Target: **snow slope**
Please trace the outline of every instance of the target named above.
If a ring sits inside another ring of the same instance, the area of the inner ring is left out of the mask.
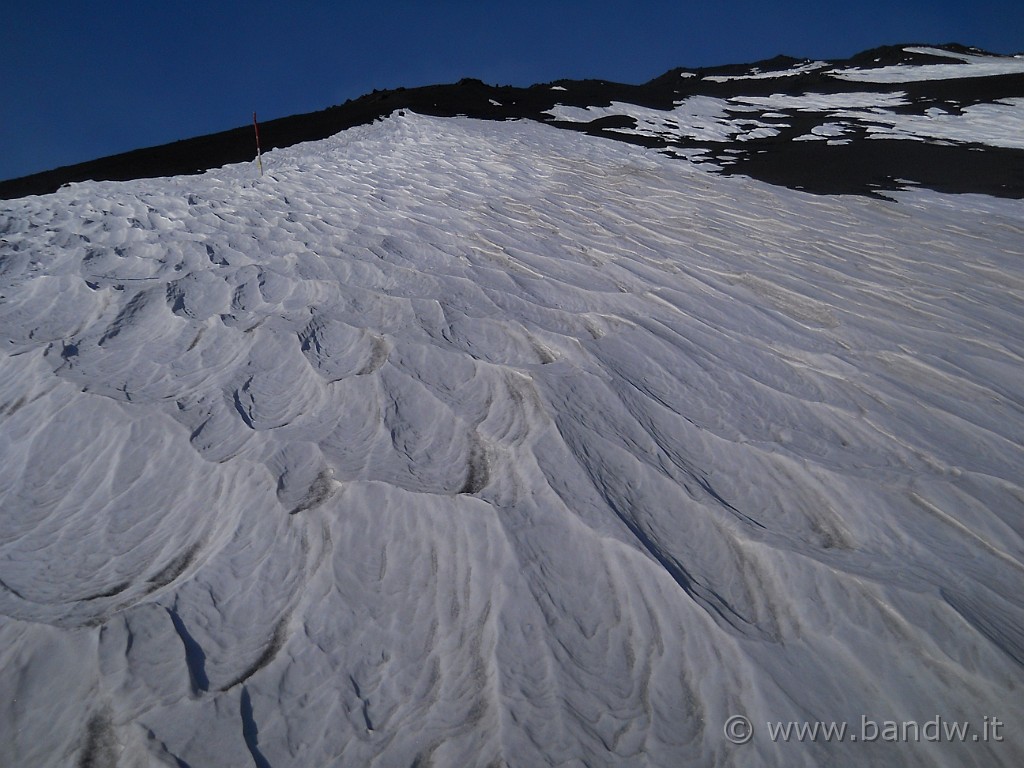
[[[170,179],[75,184],[52,195],[4,202],[0,219],[0,756],[3,766],[148,766],[1019,765],[1024,758],[1024,530],[1023,204],[1016,200],[915,190],[892,193],[896,200],[810,195],[740,177],[725,177],[648,149],[530,123],[403,115],[264,156],[264,178],[248,164]],[[1007,722],[1003,740],[960,743],[774,743],[764,730],[768,721],[928,720],[937,716],[981,726],[983,716]],[[749,744],[730,744],[722,729],[731,714],[749,717],[756,731]]]

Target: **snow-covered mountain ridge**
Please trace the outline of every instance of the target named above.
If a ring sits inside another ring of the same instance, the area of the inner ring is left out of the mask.
[[[249,162],[176,178],[81,183],[0,207],[0,764],[157,766],[1018,765],[1024,757],[1022,724],[1024,436],[1022,202],[1011,197],[885,189],[893,197],[810,195],[666,155],[664,146],[616,141],[559,126],[406,113],[265,155],[263,178]],[[982,728],[983,717],[1006,722],[1001,741],[890,743],[772,741],[769,721],[926,721],[938,716]],[[754,723],[750,743],[730,743],[722,728],[736,714]],[[882,109],[837,97],[820,108],[834,112]]]
[[[782,56],[752,64],[673,70],[642,85],[629,85],[598,80],[560,81],[523,88],[490,85],[467,79],[455,84],[377,92],[323,111],[270,121],[260,127],[264,148],[283,147],[327,137],[403,110],[434,116],[466,116],[493,120],[528,119],[653,148],[707,163],[713,169],[818,193],[878,194],[916,184],[946,192],[976,192],[1016,198],[1024,197],[1024,152],[1019,124],[1024,94],[1024,56],[999,56],[959,45],[879,47],[842,61],[800,60]],[[87,180],[119,180],[193,173],[252,158],[254,146],[251,126],[119,155],[0,183],[0,199],[52,192],[65,183]]]

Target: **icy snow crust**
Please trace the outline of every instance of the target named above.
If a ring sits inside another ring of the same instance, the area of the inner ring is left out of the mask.
[[[954,720],[1022,722],[1024,389],[1022,203],[1010,200],[900,191],[897,202],[807,195],[738,177],[720,177],[649,150],[541,125],[403,116],[265,156],[265,178],[246,165],[164,180],[78,184],[53,195],[4,202],[0,222],[0,688],[0,749],[6,765],[348,766],[447,765],[1022,765],[1020,727],[1008,726],[1003,743],[773,743],[763,730],[767,720]],[[755,739],[737,747],[723,738],[722,723],[740,713],[755,723]]]

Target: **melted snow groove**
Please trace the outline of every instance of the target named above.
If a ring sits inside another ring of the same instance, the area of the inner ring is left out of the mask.
[[[487,452],[485,447],[478,437],[474,436],[469,452],[469,458],[465,483],[457,493],[473,495],[480,492],[487,484],[489,480],[489,470]]]
[[[163,568],[155,574],[147,579],[147,593],[155,592],[171,584],[193,564],[203,544],[197,542],[175,557]]]
[[[122,593],[132,586],[132,582],[126,581],[118,584],[102,592],[96,594],[81,598],[82,601],[90,601],[105,598],[110,598]]]
[[[246,682],[258,672],[272,662],[287,640],[287,635],[289,616],[284,616],[278,622],[274,628],[267,645],[259,657],[244,671],[231,681],[220,688],[221,692],[227,691]]]

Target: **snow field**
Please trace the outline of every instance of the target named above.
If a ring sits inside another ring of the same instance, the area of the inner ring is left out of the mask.
[[[245,164],[175,179],[74,185],[53,195],[6,202],[0,218],[0,489],[0,655],[0,743],[16,764],[237,765],[621,765],[1014,764],[1024,758],[1024,741],[976,744],[729,744],[721,733],[725,719],[928,719],[1019,719],[1024,636],[1020,466],[1024,466],[1021,203],[917,191],[896,193],[899,202],[808,195],[709,172],[646,150],[530,123],[493,123],[406,115],[264,156],[265,178]]]

